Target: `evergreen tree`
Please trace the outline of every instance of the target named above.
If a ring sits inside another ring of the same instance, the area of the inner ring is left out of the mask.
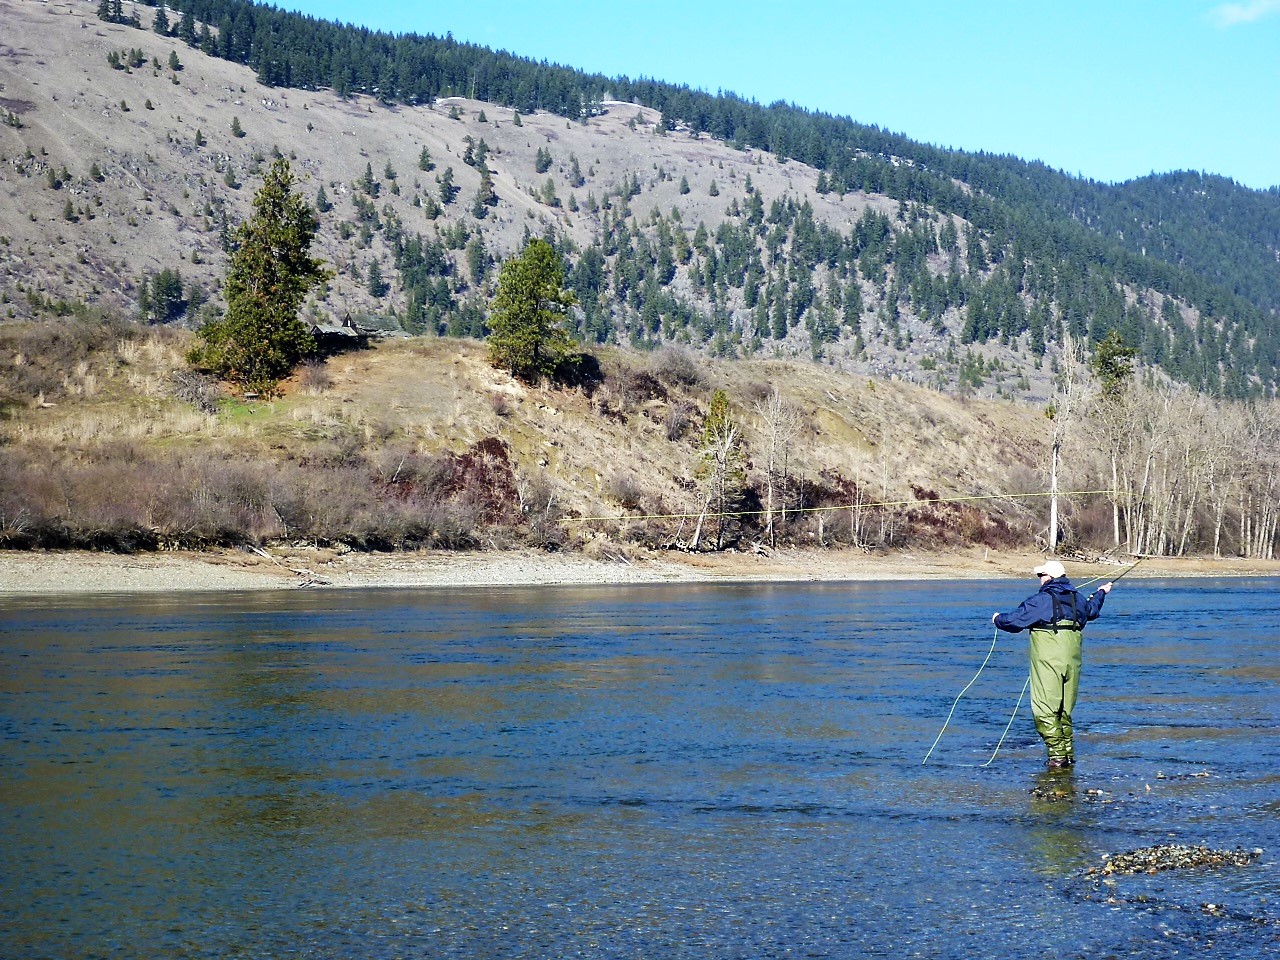
[[[230,129],[233,136],[237,138],[242,138],[246,135],[241,125],[238,115],[233,117]]]
[[[493,183],[492,174],[486,164],[482,163],[479,168],[480,182],[477,193],[477,202],[486,207],[492,207],[497,205],[498,199]]]
[[[201,327],[200,341],[189,356],[193,363],[231,381],[261,392],[273,393],[278,383],[302,358],[314,352],[315,345],[309,329],[298,316],[302,304],[309,291],[332,276],[320,260],[311,257],[309,251],[319,225],[313,210],[292,190],[296,182],[287,159],[275,160],[253,202],[254,212],[250,220],[236,230],[225,283],[226,313]]]
[[[184,286],[179,270],[165,268],[153,277],[145,277],[140,287],[139,309],[143,319],[149,322],[168,323],[180,319],[189,306],[184,294]]]
[[[367,278],[367,289],[370,295],[376,298],[382,298],[388,291],[388,285],[384,280],[379,262],[375,260],[369,267]]]
[[[161,3],[153,20],[153,28],[154,32],[162,36],[168,36],[170,29],[170,25],[166,9],[163,3]]]
[[[559,256],[548,241],[535,238],[528,241],[522,253],[504,263],[499,274],[497,291],[491,305],[488,346],[490,363],[527,382],[534,382],[557,373],[574,345],[565,324],[569,310],[576,302],[575,294],[563,288],[563,267]]]
[[[1110,399],[1117,397],[1125,391],[1133,376],[1132,364],[1138,353],[1136,349],[1125,344],[1121,335],[1112,329],[1102,341],[1097,344],[1090,360],[1090,367],[1099,382],[1103,396]]]
[[[439,179],[439,196],[441,203],[447,205],[453,202],[458,190],[453,181],[453,172],[452,167],[446,167]]]
[[[489,260],[483,237],[478,235],[468,242],[466,249],[466,256],[469,276],[473,284],[478,286],[484,281],[489,265]]]

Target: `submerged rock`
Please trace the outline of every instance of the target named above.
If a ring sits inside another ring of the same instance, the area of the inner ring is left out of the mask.
[[[1087,874],[1096,875],[1155,873],[1167,870],[1192,868],[1196,867],[1247,866],[1257,859],[1263,851],[1259,849],[1248,851],[1237,848],[1233,850],[1215,850],[1209,847],[1174,844],[1164,844],[1139,849],[1108,858],[1103,866],[1088,869]]]

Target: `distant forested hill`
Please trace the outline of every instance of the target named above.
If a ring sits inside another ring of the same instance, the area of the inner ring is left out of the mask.
[[[1276,330],[1280,298],[1280,191],[1254,192],[1223,178],[1190,173],[1165,174],[1114,186],[1076,179],[1042,165],[1010,157],[942,150],[870,126],[780,103],[764,106],[729,95],[714,96],[674,84],[598,76],[432,36],[394,35],[330,23],[239,0],[178,0],[170,5],[183,14],[174,29],[207,52],[252,66],[264,84],[312,88],[325,87],[411,104],[458,94],[524,110],[547,110],[573,119],[589,115],[606,99],[633,101],[660,110],[668,129],[680,125],[744,147],[761,148],[826,171],[825,189],[874,193],[960,217],[987,238],[987,256],[997,261],[1070,263],[1077,269],[1060,301],[1063,313],[1105,314],[1093,327],[1124,327],[1123,308],[1090,290],[1096,271],[1133,288],[1148,288],[1182,301],[1221,326],[1205,357],[1165,356],[1175,349],[1154,330],[1124,329],[1149,361],[1168,366],[1173,375],[1214,387],[1213,359],[1229,359],[1256,378],[1255,386],[1274,386],[1280,351]],[[1000,317],[978,316],[965,326],[965,340],[978,341],[1013,332]],[[1027,278],[1010,275],[1007,282],[1024,292]],[[1231,377],[1232,392],[1248,392],[1247,383]],[[1002,313],[998,303],[982,313]]]
[[[1068,334],[1096,342],[1115,329],[1146,363],[1202,390],[1236,396],[1274,394],[1280,373],[1280,190],[1252,191],[1220,177],[1183,171],[1112,185],[1083,180],[1020,158],[940,149],[873,126],[780,103],[767,105],[651,80],[601,76],[432,36],[392,35],[237,0],[173,0],[159,29],[210,55],[250,66],[264,85],[372,96],[388,104],[420,105],[455,95],[530,113],[544,110],[575,121],[589,120],[617,100],[657,110],[671,136],[708,135],[738,149],[764,151],[820,171],[813,194],[765,197],[751,185],[731,199],[723,222],[692,227],[664,215],[645,219],[628,205],[648,186],[636,179],[603,206],[593,242],[585,246],[554,237],[583,308],[579,332],[585,339],[628,339],[641,346],[683,330],[716,353],[747,355],[804,330],[816,358],[839,342],[853,358],[876,346],[903,353],[915,343],[928,371],[942,352],[959,379],[980,383],[990,361],[956,349],[981,344],[1019,345],[1037,357]],[[484,242],[486,210],[498,202],[490,179],[465,224],[451,221],[440,238],[386,233],[406,293],[409,328],[483,334],[480,302],[458,297],[456,250]],[[892,213],[868,210],[854,224],[841,226],[814,214],[818,198],[853,194],[894,200]],[[359,225],[366,233],[384,226],[368,201]],[[118,2],[101,0],[99,17],[118,17]],[[467,164],[487,175],[486,161],[468,148]],[[939,349],[919,350],[922,337],[932,337]],[[473,280],[481,284],[487,274],[472,263]],[[548,180],[547,203],[561,202]],[[681,173],[660,169],[658,179]]]

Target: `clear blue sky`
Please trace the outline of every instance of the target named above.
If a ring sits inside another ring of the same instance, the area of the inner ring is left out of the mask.
[[[1188,169],[1220,174],[1257,189],[1280,185],[1280,0],[1026,0],[870,0],[772,2],[708,0],[654,0],[640,4],[491,0],[409,3],[386,0],[278,0],[285,8],[396,33],[453,34],[455,39],[609,76],[650,77],[710,91],[728,90],[766,105],[779,99],[888,129],[938,146],[1009,153],[1094,179],[1120,182],[1154,172]]]

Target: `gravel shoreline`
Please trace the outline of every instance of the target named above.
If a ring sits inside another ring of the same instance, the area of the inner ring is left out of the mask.
[[[387,554],[339,553],[323,550],[184,552],[124,555],[73,551],[0,551],[0,595],[44,595],[398,587],[459,587],[663,583],[837,581],[1026,577],[1041,557],[1033,553],[993,552],[975,548],[944,553],[911,551],[876,554],[855,550],[780,550],[765,556],[740,553],[698,554],[662,553],[631,557],[594,558],[578,554],[552,554],[527,551],[453,552],[430,551]],[[1136,569],[1132,576],[1280,576],[1280,561],[1197,558],[1152,558]],[[1066,560],[1068,572],[1076,582],[1114,576],[1129,564],[1112,561],[1090,562]]]

